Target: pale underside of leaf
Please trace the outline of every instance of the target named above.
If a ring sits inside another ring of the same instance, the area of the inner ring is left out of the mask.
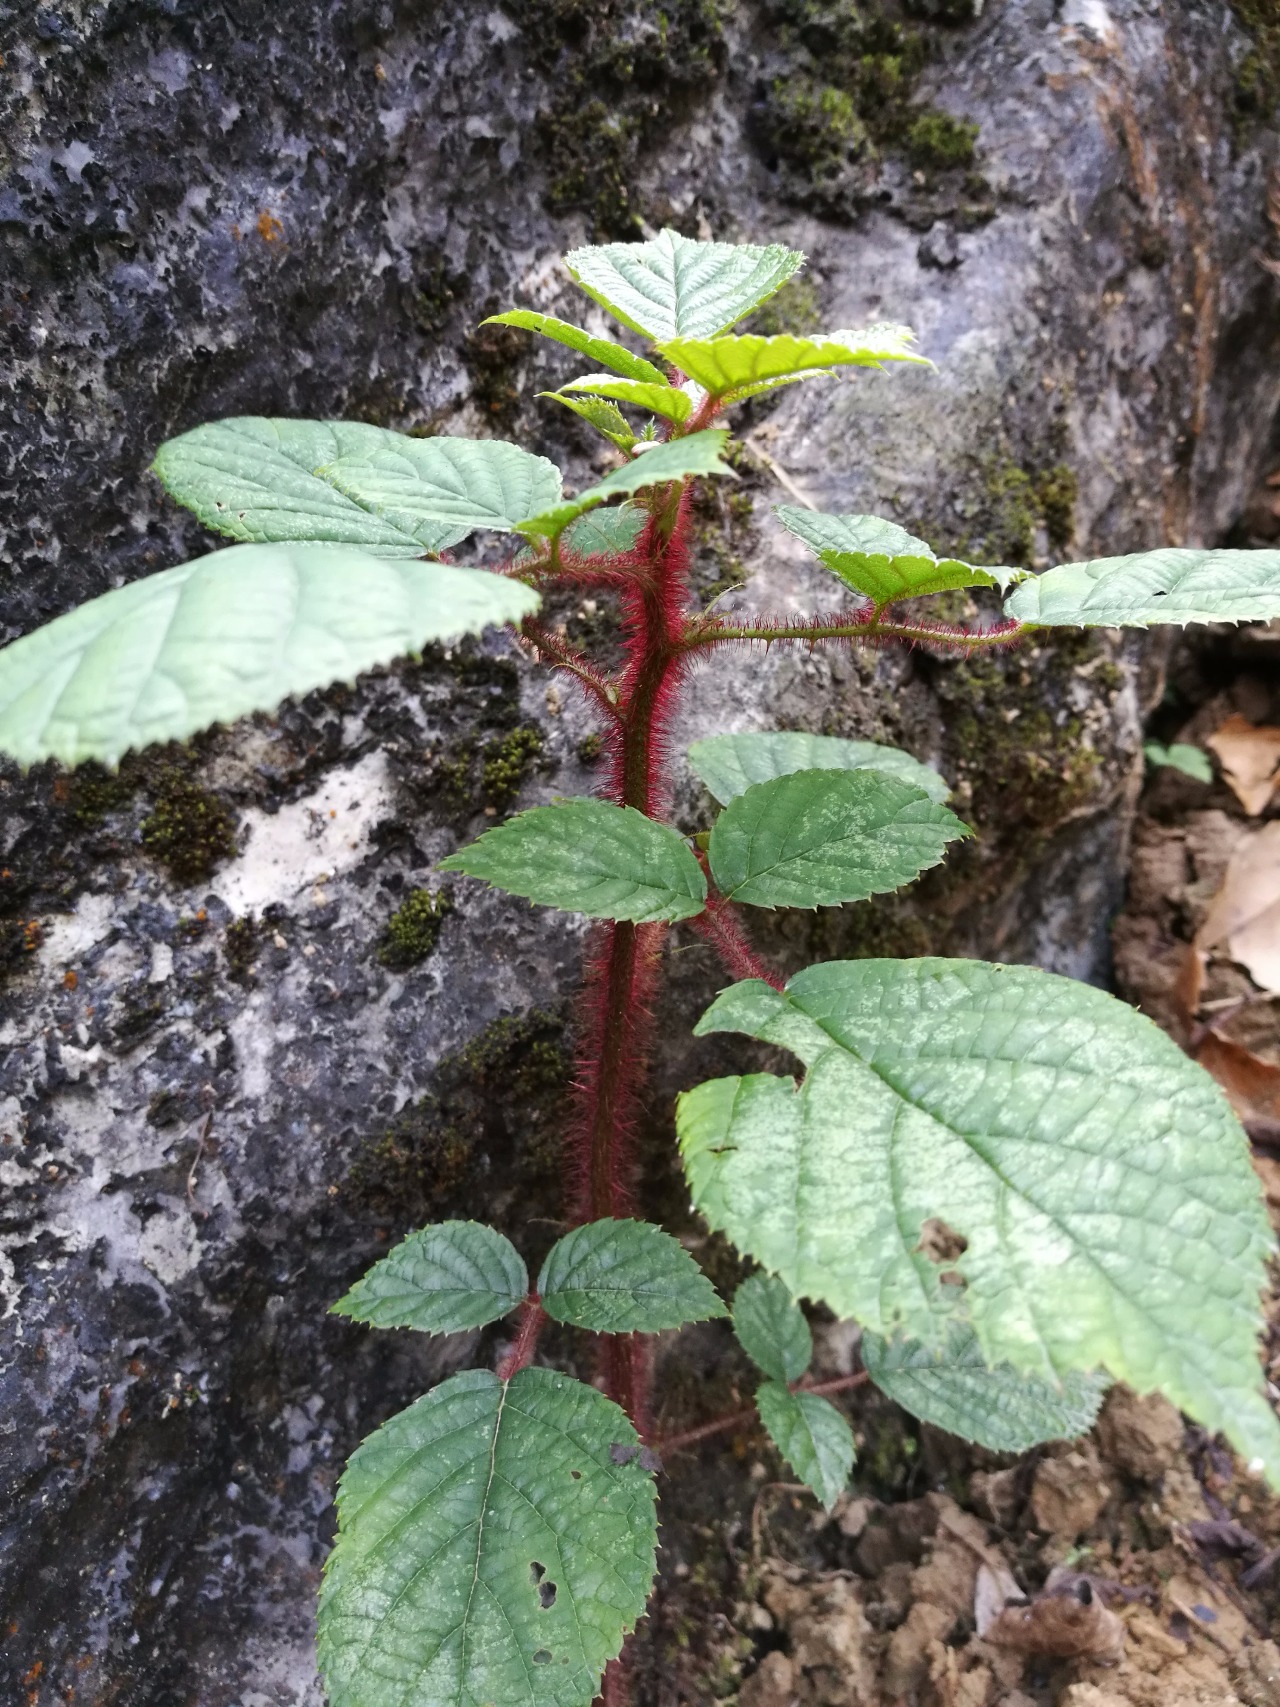
[[[601,365],[627,378],[659,385],[667,384],[664,373],[650,362],[610,340],[593,336],[580,328],[551,316],[528,310],[513,310],[490,317],[481,324],[504,324],[534,331],[575,350]]]
[[[1005,613],[1030,626],[1146,626],[1224,621],[1268,621],[1280,615],[1280,550],[1203,550],[1171,547],[1124,557],[1104,558],[1063,565],[1027,579],[1005,599]]]
[[[727,1310],[692,1257],[673,1237],[654,1225],[630,1220],[606,1219],[581,1226],[560,1239],[550,1252],[537,1283],[543,1307],[552,1318],[600,1333],[661,1332],[692,1322],[726,1316]]]
[[[951,790],[937,771],[902,750],[872,742],[816,735],[800,731],[761,731],[713,736],[694,743],[687,749],[691,768],[722,806],[754,784],[798,771],[823,769],[880,771],[920,790],[939,803],[945,803]]]
[[[837,905],[896,890],[942,859],[948,841],[968,834],[967,827],[946,808],[909,784],[875,770],[816,769],[793,772],[750,787],[732,799],[713,827],[708,852],[712,874],[722,895],[746,904],[765,907]]]
[[[511,579],[434,563],[386,559],[355,549],[327,546],[240,546],[224,550],[104,594],[0,651],[0,748],[26,766],[51,756],[70,766],[91,758],[113,767],[126,752],[155,742],[184,739],[202,729],[276,707],[287,697],[355,679],[360,673],[416,652],[428,642],[452,640],[494,624],[518,621],[538,607],[537,594]]]
[[[335,1313],[382,1328],[407,1327],[426,1332],[451,1333],[482,1326],[512,1311],[528,1293],[528,1275],[521,1257],[508,1240],[488,1226],[469,1221],[450,1221],[429,1226],[408,1236],[384,1258],[374,1265],[331,1310]]]
[[[1021,1453],[1042,1442],[1077,1439],[1093,1426],[1108,1385],[1105,1376],[1068,1371],[1058,1383],[1016,1371],[1008,1363],[989,1369],[973,1330],[961,1321],[951,1324],[945,1343],[934,1350],[916,1341],[890,1340],[865,1332],[861,1344],[862,1363],[875,1384],[910,1413],[942,1429],[994,1451]]]
[[[654,1480],[640,1465],[638,1437],[622,1410],[595,1390],[550,1370],[524,1369],[505,1385],[487,1371],[469,1371],[444,1383],[368,1437],[351,1459],[338,1491],[340,1534],[326,1567],[318,1617],[318,1660],[334,1707],[590,1707],[603,1670],[643,1611],[653,1575],[657,1540]]]
[[[556,538],[576,518],[618,497],[626,497],[648,488],[665,485],[692,476],[715,475],[737,477],[721,459],[728,439],[728,429],[704,430],[670,442],[655,443],[648,449],[638,449],[632,460],[577,496],[521,523],[518,531],[532,537]]]
[[[805,1317],[783,1281],[774,1275],[757,1274],[750,1277],[739,1286],[733,1304],[733,1329],[742,1347],[765,1375],[784,1384],[799,1379],[808,1368],[812,1357],[812,1335]]]
[[[398,443],[362,454],[350,453],[319,471],[340,491],[376,513],[443,523],[460,528],[511,532],[529,514],[558,501],[561,490],[560,472],[550,461],[503,442],[440,437],[425,439],[400,438]]]
[[[636,922],[669,922],[692,917],[705,909],[706,879],[690,847],[673,830],[634,810],[591,799],[572,799],[557,805],[531,809],[485,833],[475,842],[441,862],[440,870],[463,872],[537,903],[591,916]]]
[[[880,325],[858,330],[843,330],[812,336],[739,334],[709,339],[682,337],[662,342],[661,354],[718,400],[731,402],[758,389],[798,376],[806,370],[832,370],[844,366],[878,367],[889,360],[927,365],[927,360],[910,349],[915,337],[909,328],[893,325]]]
[[[871,515],[831,515],[785,505],[775,511],[784,526],[813,550],[822,563],[850,587],[879,606],[901,599],[976,586],[1006,588],[1024,577],[1026,571],[1004,567],[979,567],[951,558],[939,559],[928,545],[896,524]]]
[[[646,409],[678,424],[688,419],[693,407],[693,400],[688,392],[662,381],[659,385],[605,374],[588,374],[565,384],[561,389],[561,394],[585,393]]]
[[[824,1397],[801,1390],[793,1393],[781,1382],[768,1381],[757,1390],[756,1401],[762,1422],[782,1456],[828,1511],[832,1508],[847,1483],[855,1455],[853,1436],[845,1419]]]
[[[604,398],[589,396],[571,396],[555,391],[542,391],[537,396],[558,402],[586,421],[619,449],[629,455],[638,440],[638,434],[630,425],[615,404]]]
[[[618,506],[589,511],[571,524],[562,537],[562,555],[570,553],[582,558],[597,556],[619,557],[634,550],[648,518],[645,511],[625,503]]]
[[[554,502],[559,495],[559,474],[554,465],[504,441],[417,440],[368,424],[275,418],[239,417],[204,425],[162,444],[152,467],[168,490],[210,527],[241,542],[355,545],[376,555],[405,557],[444,550],[478,527],[489,527],[504,486],[513,500],[526,487],[533,504]],[[420,474],[412,489],[418,503],[406,509],[378,503],[347,475],[352,468],[385,453],[400,454],[407,448],[420,459]],[[468,467],[478,503],[464,504],[467,485],[458,463]],[[441,515],[423,507],[423,497],[435,497],[446,504]],[[344,490],[329,470],[344,470]]]
[[[1280,1462],[1280,1434],[1258,1370],[1259,1298],[1271,1237],[1241,1130],[1218,1086],[1147,1019],[1098,990],[1038,971],[970,961],[863,961],[810,967],[779,993],[754,980],[731,988],[708,1010],[697,1031],[738,1030],[792,1050],[809,1066],[803,1087],[766,1075],[709,1082],[680,1099],[681,1145],[695,1202],[713,1226],[785,1280],[795,1295],[820,1299],[878,1333],[945,1346],[949,1311],[971,1320],[988,1365],[1005,1363],[1054,1383],[1071,1371],[1103,1370],[1143,1392],[1158,1389],[1211,1430],[1222,1429],[1247,1458]],[[941,1217],[968,1245],[948,1267],[963,1283],[944,1285],[920,1238],[924,1222]]]
[[[677,337],[709,338],[727,329],[771,297],[803,264],[803,255],[776,244],[766,247],[697,242],[667,228],[645,243],[620,243],[575,250],[566,256],[567,269],[587,294],[625,325],[659,343]]]

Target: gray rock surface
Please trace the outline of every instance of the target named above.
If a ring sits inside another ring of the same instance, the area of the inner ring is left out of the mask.
[[[1222,5],[996,0],[974,24],[936,31],[915,98],[980,124],[973,169],[921,170],[893,148],[861,157],[837,223],[806,211],[799,171],[760,142],[760,103],[799,64],[788,4],[670,5],[679,62],[664,62],[652,5],[529,4],[69,0],[8,14],[0,200],[7,370],[0,634],[12,637],[103,589],[209,545],[143,472],[160,440],[203,419],[241,412],[349,416],[398,426],[518,435],[586,477],[591,448],[531,393],[569,371],[556,355],[468,330],[492,304],[571,305],[555,256],[601,219],[788,240],[812,253],[810,308],[834,326],[884,316],[912,321],[937,370],[796,388],[746,422],[752,454],[737,498],[709,497],[700,513],[700,586],[751,580],[721,608],[818,609],[833,591],[769,521],[783,487],[828,508],[884,510],[954,549],[1084,553],[1222,537],[1258,474],[1280,397],[1275,281],[1257,262],[1275,134],[1234,135],[1228,114],[1243,38]],[[457,1362],[494,1355],[495,1338],[428,1348],[326,1319],[323,1308],[402,1229],[459,1210],[495,1218],[537,1259],[561,1212],[555,1153],[580,926],[458,883],[434,951],[416,966],[385,965],[388,921],[442,853],[512,804],[591,788],[585,709],[493,637],[102,776],[6,775],[0,784],[4,983],[0,1076],[0,1490],[4,1700],[256,1707],[316,1701],[310,1619],[338,1469],[359,1436]],[[918,655],[758,651],[693,676],[681,734],[782,725],[892,739],[940,765],[981,835],[918,894],[840,916],[767,922],[760,939],[785,962],[845,952],[978,952],[1104,979],[1108,920],[1121,891],[1142,705],[1158,687],[1158,644],[1073,638],[977,664]],[[648,1155],[659,1156],[671,1089],[708,1071],[713,1048],[684,1039],[718,974],[700,950],[676,956]],[[588,60],[627,120],[611,132],[580,96]],[[607,611],[582,606],[565,619],[607,639]],[[566,142],[566,110],[584,135],[593,178]],[[702,804],[685,776],[677,810],[692,823]],[[679,1202],[654,1159],[655,1202]]]

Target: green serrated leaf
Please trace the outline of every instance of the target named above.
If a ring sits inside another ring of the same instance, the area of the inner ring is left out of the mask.
[[[550,463],[503,441],[419,440],[361,423],[239,417],[204,425],[163,444],[152,467],[175,499],[194,511],[206,525],[241,542],[347,544],[383,556],[406,557],[443,550],[463,539],[474,528],[510,524],[493,522],[493,502],[525,492],[525,506],[554,503],[560,492],[559,471]],[[384,452],[399,453],[405,447],[423,447],[417,451],[420,480],[414,491],[448,498],[447,511],[439,516],[418,505],[405,510],[377,504],[351,479],[340,487],[328,470],[348,469]],[[469,465],[469,479],[481,504],[459,503],[467,485],[455,464],[460,455]]]
[[[1194,745],[1178,743],[1167,746],[1154,742],[1144,744],[1144,756],[1155,767],[1167,767],[1175,769],[1203,783],[1212,783],[1214,779],[1212,763],[1202,750]]]
[[[585,292],[625,325],[659,343],[677,337],[710,338],[732,326],[772,296],[803,264],[804,256],[776,244],[766,247],[694,241],[666,228],[650,241],[580,248],[566,256],[566,267]]]
[[[948,841],[971,833],[956,816],[921,790],[877,770],[802,770],[750,786],[732,799],[713,826],[709,846],[710,869],[721,894],[739,902],[762,907],[840,905],[899,888],[942,860]]]
[[[624,555],[634,550],[648,518],[644,510],[625,504],[618,506],[594,510],[578,518],[565,532],[562,539],[562,553],[570,553],[583,558],[598,556],[613,557]]]
[[[113,768],[125,752],[157,742],[184,739],[211,724],[274,708],[287,697],[356,678],[360,673],[417,651],[427,642],[451,640],[495,624],[517,621],[537,608],[538,596],[518,582],[479,571],[377,557],[359,550],[329,546],[243,546],[226,549],[104,594],[0,651],[0,748],[26,766],[51,756],[70,766],[91,758]]]
[[[370,1269],[330,1311],[382,1328],[407,1327],[430,1333],[451,1333],[486,1325],[515,1309],[528,1293],[528,1275],[523,1261],[511,1242],[493,1228],[471,1221],[454,1220],[432,1225],[410,1235]]]
[[[882,772],[926,793],[932,801],[945,802],[951,790],[937,771],[903,751],[873,742],[815,735],[797,730],[720,735],[695,742],[687,749],[691,767],[715,799],[723,806],[754,784],[802,770],[870,770]]]
[[[1138,554],[1065,564],[1023,581],[1004,601],[1005,614],[1029,626],[1139,627],[1224,621],[1268,621],[1280,615],[1280,550],[1203,550],[1171,547]]]
[[[458,1707],[462,1703],[518,1707],[591,1707],[603,1670],[643,1612],[656,1565],[655,1479],[641,1464],[639,1437],[621,1409],[591,1387],[551,1370],[526,1368],[504,1384],[488,1371],[468,1371],[443,1383],[368,1437],[351,1458],[338,1491],[339,1535],[325,1568],[318,1613],[318,1658],[332,1707]]]
[[[1071,1371],[1103,1370],[1143,1392],[1155,1389],[1278,1474],[1280,1433],[1258,1369],[1259,1298],[1272,1239],[1241,1129],[1219,1087],[1148,1020],[1098,989],[1028,968],[928,959],[828,963],[799,973],[781,993],[755,980],[730,987],[701,1019],[699,1034],[734,1029],[793,1050],[809,1069],[802,1087],[768,1075],[711,1081],[680,1098],[678,1121],[693,1201],[714,1228],[784,1279],[794,1295],[813,1297],[880,1334],[945,1346],[948,1312],[964,1309],[987,1360],[1055,1383]],[[968,1246],[947,1268],[962,1284],[944,1284],[920,1239],[924,1221],[940,1217]]]
[[[602,374],[589,374],[569,382],[560,388],[562,394],[586,393],[643,408],[678,424],[686,421],[692,412],[693,402],[689,393],[663,380],[659,385]]]
[[[993,1451],[1021,1453],[1042,1442],[1077,1439],[1092,1427],[1110,1382],[1094,1373],[1067,1372],[1059,1384],[1018,1372],[1006,1363],[992,1369],[986,1364],[977,1337],[967,1323],[952,1322],[942,1345],[932,1349],[912,1340],[887,1341],[874,1333],[864,1333],[861,1346],[862,1362],[875,1385],[906,1410],[929,1423]]]
[[[655,442],[644,450],[638,444],[632,460],[574,498],[521,523],[518,530],[528,536],[555,538],[574,519],[620,496],[628,496],[650,487],[667,484],[691,476],[715,475],[737,477],[722,459],[728,436],[728,429],[709,429],[667,442]]]
[[[597,337],[568,322],[530,310],[514,310],[490,317],[481,323],[509,325],[533,331],[556,341],[585,355],[591,360],[629,379],[663,386],[667,384],[666,375],[652,363],[610,340]]]
[[[706,907],[706,880],[694,854],[676,832],[635,810],[581,797],[520,813],[441,862],[439,869],[465,873],[538,903],[594,917],[641,922],[672,922],[697,915]]]
[[[841,1413],[822,1396],[803,1391],[791,1392],[783,1383],[768,1381],[757,1390],[756,1401],[762,1422],[781,1455],[829,1512],[846,1486],[855,1458],[854,1440],[849,1425]]]
[[[509,532],[533,510],[558,501],[561,489],[560,471],[547,460],[504,442],[443,437],[416,439],[387,434],[396,443],[358,453],[352,452],[320,469],[321,476],[341,492],[375,513],[399,519],[430,520],[466,529],[484,529]]]
[[[661,353],[677,368],[722,402],[731,403],[810,370],[832,370],[841,366],[880,366],[888,360],[928,365],[925,358],[913,352],[914,333],[907,327],[884,324],[857,330],[844,330],[810,336],[739,334],[717,338],[678,337],[661,342]]]
[[[727,1316],[727,1310],[692,1257],[673,1237],[654,1225],[633,1220],[604,1219],[578,1227],[557,1242],[546,1259],[537,1284],[543,1307],[553,1319],[601,1333],[659,1332],[692,1322]]]
[[[557,401],[585,420],[619,449],[628,455],[638,441],[638,436],[616,405],[602,398],[588,396],[580,397],[567,396],[555,391],[538,392],[539,397]]]
[[[784,1282],[775,1275],[757,1274],[744,1281],[735,1294],[732,1314],[734,1333],[748,1355],[767,1377],[782,1383],[798,1380],[808,1369],[813,1351],[811,1332],[803,1314]]]
[[[1027,572],[1005,567],[977,567],[951,558],[939,559],[929,546],[892,522],[870,515],[830,515],[793,506],[778,506],[775,512],[786,528],[814,551],[822,563],[850,587],[879,606],[901,599],[974,586],[1006,588]]]

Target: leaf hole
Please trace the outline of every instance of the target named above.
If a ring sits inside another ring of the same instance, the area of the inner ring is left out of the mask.
[[[546,1574],[546,1568],[540,1561],[531,1561],[530,1568],[531,1581],[536,1586],[541,1583]]]
[[[557,1586],[555,1582],[546,1581],[539,1583],[538,1588],[539,1601],[542,1609],[547,1610],[554,1606],[557,1595]]]
[[[916,1250],[927,1257],[930,1261],[940,1265],[953,1262],[966,1252],[969,1241],[940,1218],[932,1217],[923,1222],[920,1229],[920,1238]]]
[[[552,1662],[553,1656],[549,1650],[543,1649],[539,1649],[532,1655],[532,1663],[536,1665],[545,1665]]]
[[[575,1480],[582,1480],[582,1472],[576,1469],[572,1469],[570,1472],[571,1478]]]

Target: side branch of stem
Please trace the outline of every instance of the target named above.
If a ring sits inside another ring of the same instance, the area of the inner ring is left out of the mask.
[[[687,653],[709,650],[721,644],[788,641],[807,643],[845,641],[869,643],[900,642],[913,645],[930,645],[967,652],[1012,644],[1034,630],[1016,622],[1001,623],[986,629],[965,630],[927,622],[905,623],[879,621],[856,612],[845,616],[805,621],[751,624],[722,620],[690,623],[676,644]]]

